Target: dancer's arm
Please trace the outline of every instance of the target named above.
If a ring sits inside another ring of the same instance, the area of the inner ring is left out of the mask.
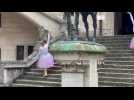
[[[47,46],[49,46],[50,42],[50,33],[48,33],[48,35]]]

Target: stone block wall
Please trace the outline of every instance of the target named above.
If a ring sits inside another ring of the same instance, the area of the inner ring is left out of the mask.
[[[15,61],[16,59],[16,46],[19,45],[35,45],[33,44],[37,41],[38,37],[38,31],[36,26],[35,26],[30,22],[21,16],[16,14],[17,13],[11,12],[2,12],[2,20],[1,18],[2,22],[1,25],[2,25],[0,29],[0,40],[1,56],[1,60],[4,61]]]

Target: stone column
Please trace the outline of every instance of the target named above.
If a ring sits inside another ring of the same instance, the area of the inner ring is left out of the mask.
[[[98,78],[97,65],[97,57],[93,56],[91,57],[89,57],[89,64],[87,68],[86,66],[85,75],[84,86],[87,87],[98,87]]]
[[[63,67],[62,78],[62,87],[75,87],[73,86],[78,87],[83,87],[84,85],[83,81],[84,79],[84,69],[81,69],[83,68],[76,66],[78,65],[67,65]]]
[[[54,58],[57,62],[57,64],[61,65],[62,69],[63,69],[62,76],[62,87],[98,87],[98,78],[97,65],[98,59],[102,59],[103,56],[106,51],[106,49],[103,45],[91,42],[77,41],[60,41],[56,43],[52,45],[51,44],[50,51],[53,53],[54,57]]]

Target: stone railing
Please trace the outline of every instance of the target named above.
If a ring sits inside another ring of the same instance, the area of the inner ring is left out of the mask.
[[[13,81],[13,80],[17,78],[23,73],[24,69],[28,68],[28,66],[25,66],[28,64],[26,62],[22,62],[18,61],[19,62],[15,61],[17,62],[1,62],[1,66],[3,67],[3,83],[5,86],[9,86]]]
[[[10,86],[11,83],[17,78],[24,73],[24,71],[28,69],[37,61],[39,56],[38,55],[38,50],[36,50],[28,57],[28,58],[23,61],[18,61],[14,62],[10,61],[0,62],[1,69],[2,69],[1,73],[3,73],[3,75],[1,79],[0,80],[1,82],[0,83],[2,83],[6,86]],[[65,36],[63,35],[59,35],[61,36],[58,36],[53,39],[51,39],[53,40],[49,43],[52,44],[61,39]],[[38,42],[36,46],[37,46],[37,49],[38,49],[38,46],[40,42]]]

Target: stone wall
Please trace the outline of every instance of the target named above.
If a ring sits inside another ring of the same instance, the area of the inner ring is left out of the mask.
[[[34,45],[35,41],[36,42],[38,38],[38,31],[36,26],[35,26],[30,22],[26,19],[21,16],[16,14],[17,13],[9,12],[2,12],[2,27],[0,29],[0,41],[1,55],[2,53],[1,58],[1,60],[4,61],[15,61],[16,59],[16,46],[19,45]]]

